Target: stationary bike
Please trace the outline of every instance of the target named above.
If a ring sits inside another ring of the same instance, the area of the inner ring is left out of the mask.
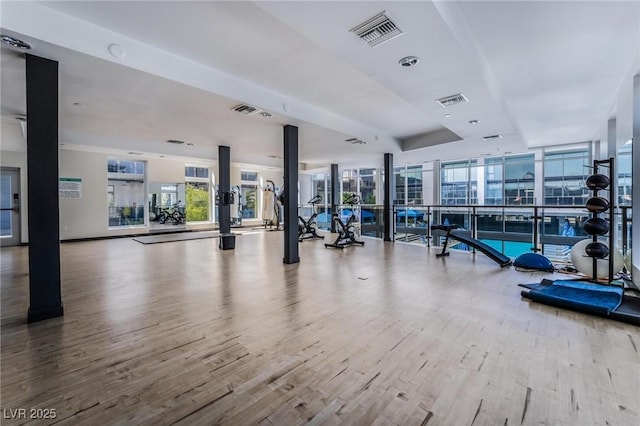
[[[325,247],[339,248],[342,249],[347,246],[355,244],[364,246],[364,241],[358,241],[355,237],[355,222],[357,219],[353,210],[353,205],[360,204],[360,196],[352,194],[345,199],[343,203],[351,206],[352,207],[350,216],[346,223],[342,222],[340,216],[337,212],[333,214],[333,220],[335,223],[339,233],[339,235],[333,243],[325,243]]]
[[[306,221],[302,216],[298,216],[298,240],[301,242],[306,239],[310,239],[315,238],[320,239],[324,239],[324,237],[317,234],[316,224],[316,219],[318,215],[316,211],[315,205],[321,202],[322,198],[321,195],[317,195],[307,202],[313,206],[313,213],[311,217]]]

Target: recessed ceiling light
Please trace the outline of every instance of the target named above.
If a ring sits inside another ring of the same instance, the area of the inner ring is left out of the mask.
[[[492,140],[501,139],[503,135],[497,134],[494,135],[490,135],[482,137],[482,139],[486,141],[488,140]]]
[[[30,44],[14,37],[6,35],[0,35],[0,39],[3,43],[12,47],[17,48],[23,50],[29,50],[33,47]]]
[[[415,56],[408,56],[399,60],[399,64],[403,67],[410,67],[415,65],[419,62],[419,58]]]
[[[451,117],[451,114],[446,114],[443,116],[447,118]]]
[[[477,120],[471,120],[467,122],[469,123],[467,124],[474,125],[479,123],[479,121]]]
[[[168,143],[175,144],[184,144],[185,142],[183,141],[170,139],[170,140],[165,141]]]
[[[74,102],[73,105],[74,106],[78,107],[83,105],[79,102]]]

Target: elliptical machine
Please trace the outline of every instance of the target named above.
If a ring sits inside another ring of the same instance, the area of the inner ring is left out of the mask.
[[[301,242],[306,239],[310,239],[315,238],[320,239],[324,239],[324,237],[317,234],[316,222],[317,214],[315,205],[321,202],[322,198],[321,195],[317,195],[307,202],[311,204],[313,209],[313,213],[311,217],[306,221],[302,216],[298,215],[298,240]]]
[[[346,223],[342,222],[340,216],[337,212],[333,213],[333,217],[332,219],[335,223],[339,233],[339,235],[333,243],[325,243],[325,248],[331,247],[332,248],[338,248],[342,249],[345,247],[353,244],[364,245],[364,241],[358,241],[355,237],[355,222],[357,219],[353,210],[353,205],[360,204],[360,197],[355,194],[351,194],[342,202],[352,207],[350,216]]]

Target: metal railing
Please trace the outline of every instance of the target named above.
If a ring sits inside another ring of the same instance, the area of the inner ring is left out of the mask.
[[[572,205],[534,205],[530,206],[510,205],[417,205],[413,206],[393,205],[394,225],[393,229],[395,241],[438,247],[442,245],[445,235],[443,231],[431,231],[430,226],[434,224],[454,224],[467,231],[472,238],[482,240],[507,256],[514,257],[526,252],[538,252],[548,257],[555,262],[568,262],[573,244],[590,237],[582,228],[582,222],[592,216],[585,207]],[[383,239],[384,225],[383,205],[339,205],[338,210],[343,221],[347,220],[352,211],[356,214],[362,235]],[[616,206],[614,210],[616,247],[626,254],[630,248],[632,219],[630,206]],[[318,229],[330,230],[332,216],[331,207],[327,205],[316,205]],[[307,218],[311,216],[313,208],[309,205],[301,205],[298,213]],[[452,249],[469,250],[465,245],[454,241]],[[565,218],[572,229],[563,233]]]
[[[447,205],[425,205],[408,207],[396,205],[394,209],[394,240],[425,244],[429,246],[440,246],[445,234],[441,231],[431,231],[430,224],[454,224],[468,231],[471,237],[489,244],[506,255],[513,257],[528,251],[540,252],[555,261],[567,261],[572,246],[579,241],[591,237],[582,230],[582,223],[592,215],[583,207],[571,205],[559,206],[554,205],[534,206],[492,205],[488,206],[474,205],[455,206]],[[616,245],[624,254],[629,249],[631,228],[631,206],[619,206],[614,209],[615,236]],[[563,233],[565,218],[570,226]],[[458,244],[452,248],[465,249],[464,244]]]

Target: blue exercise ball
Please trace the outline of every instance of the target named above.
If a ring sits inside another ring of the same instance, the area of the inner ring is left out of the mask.
[[[606,235],[609,231],[609,223],[605,219],[601,218],[590,218],[583,223],[583,228],[586,233],[590,235]]]
[[[600,190],[605,189],[610,185],[610,180],[608,176],[601,174],[594,174],[587,178],[585,183],[588,188],[592,190]]]
[[[591,212],[600,213],[607,211],[609,209],[610,205],[609,201],[603,197],[592,197],[587,201],[586,206],[587,210]]]
[[[604,244],[600,242],[591,242],[585,247],[585,251],[588,256],[593,258],[602,259],[609,255],[609,248]]]

